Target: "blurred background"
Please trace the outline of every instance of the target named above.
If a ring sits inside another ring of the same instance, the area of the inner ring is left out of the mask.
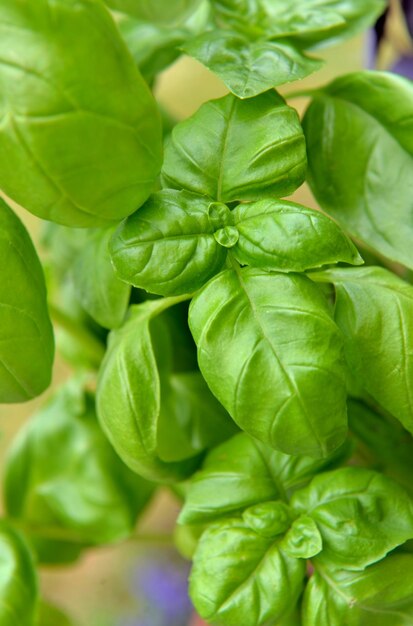
[[[179,501],[170,490],[162,489],[156,495],[140,522],[134,538],[119,545],[87,551],[76,564],[67,568],[57,566],[42,568],[41,581],[43,596],[70,616],[74,626],[199,626],[203,623],[194,614],[187,594],[187,580],[190,564],[182,558],[174,547],[173,536],[174,525],[179,508]],[[305,89],[320,85],[341,74],[376,65],[382,68],[395,66],[413,77],[412,49],[407,27],[401,16],[401,5],[397,2],[377,57],[377,43],[381,31],[369,33],[367,37],[354,39],[319,53],[327,62],[322,70],[295,86],[286,86],[280,91],[286,96],[295,89]],[[161,74],[155,88],[158,101],[173,118],[181,120],[195,112],[203,102],[226,94],[227,90],[219,80],[193,59],[182,57]],[[23,405],[0,406],[0,461],[2,466],[11,441],[21,426],[44,402],[54,388],[68,378],[71,369],[57,356],[52,387],[42,396]],[[41,255],[40,233],[41,221],[14,206],[33,237]],[[295,200],[309,206],[316,206],[305,185],[294,194]],[[305,108],[306,99],[298,98],[289,101],[302,113]],[[56,622],[52,626],[64,626]],[[410,7],[412,21],[413,11]]]

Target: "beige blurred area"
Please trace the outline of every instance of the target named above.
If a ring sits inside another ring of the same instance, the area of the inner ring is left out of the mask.
[[[69,611],[81,626],[105,626],[111,623],[105,619],[119,607],[125,608],[130,600],[125,588],[125,578],[128,567],[143,549],[140,540],[136,539],[119,546],[90,551],[74,566],[68,569],[56,567],[43,569],[41,577],[43,595]],[[159,101],[171,115],[181,120],[195,112],[203,102],[226,94],[227,90],[223,83],[196,61],[183,57],[160,76],[156,89],[156,94]],[[285,96],[297,89],[301,90],[321,85],[340,74],[360,69],[364,62],[363,42],[360,37],[319,53],[326,61],[323,69],[297,84],[284,86],[281,91]],[[25,421],[47,399],[53,388],[70,376],[70,371],[57,355],[52,387],[40,397],[26,404],[10,406],[0,405],[0,428],[2,435],[0,442],[0,456],[2,466],[8,449],[16,433]],[[178,509],[178,502],[169,491],[161,490],[141,522],[137,531],[138,535],[171,532]],[[39,240],[40,220],[17,207],[17,211],[38,245]],[[304,186],[295,193],[293,198],[304,204],[315,206],[309,190]],[[290,104],[302,112],[305,106],[305,98],[290,99]]]

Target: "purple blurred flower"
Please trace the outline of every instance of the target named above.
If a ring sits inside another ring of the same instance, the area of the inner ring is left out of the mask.
[[[392,46],[399,55],[396,62],[388,69],[393,72],[404,76],[413,80],[413,0],[401,0],[401,5],[404,16],[407,29],[412,39],[411,51],[408,50],[400,52],[396,45]],[[381,45],[388,40],[387,29],[387,25],[388,21],[391,16],[391,9],[387,9],[377,21],[374,27],[370,32],[366,47],[367,51],[367,56],[366,63],[369,68],[374,68],[376,65],[376,61],[379,54]],[[394,43],[389,39],[390,44]]]

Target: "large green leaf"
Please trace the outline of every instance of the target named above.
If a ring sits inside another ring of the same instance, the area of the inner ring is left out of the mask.
[[[0,403],[25,401],[41,393],[50,384],[54,352],[54,344],[53,333],[47,309],[46,290],[43,273],[38,257],[28,234],[22,223],[6,204],[0,198],[0,264],[1,270],[0,293]]]
[[[306,168],[306,153],[304,136],[296,111],[287,105],[278,93],[270,92],[250,101],[241,101],[231,95],[205,104],[190,118],[182,122],[174,128],[171,139],[166,148],[163,175],[165,186],[193,191],[223,202],[239,200],[256,200],[265,197],[280,197],[292,193],[304,180]]]
[[[309,46],[325,40],[346,38],[370,26],[386,7],[386,0],[292,0],[288,2],[275,2],[271,0],[212,0],[215,14],[219,21],[232,26],[238,30],[252,36],[263,35],[274,38],[287,38],[300,46]]]
[[[182,480],[196,469],[200,462],[199,454],[209,447],[229,437],[234,431],[228,415],[211,394],[197,372],[173,372],[173,339],[170,335],[165,317],[159,317],[162,312],[177,301],[173,299],[161,299],[131,307],[127,322],[109,336],[109,348],[100,372],[97,395],[98,413],[102,426],[117,452],[130,468],[150,479],[166,481]]]
[[[194,556],[194,564],[190,579],[190,593],[195,606],[202,617],[218,626],[261,626],[273,624],[294,607],[302,590],[305,571],[305,561],[289,557],[280,547],[279,540],[262,536],[256,533],[241,520],[235,518],[213,524],[202,536]]]
[[[302,271],[331,263],[344,262],[358,265],[363,262],[354,245],[333,221],[320,212],[286,201],[265,200],[248,204],[241,203],[233,212],[234,224],[239,233],[239,239],[231,251],[240,263],[267,270]]]
[[[303,626],[329,626],[341,624],[348,626],[411,626],[413,622],[413,556],[405,554],[394,554],[360,572],[350,572],[343,570],[330,570],[318,567],[315,573],[310,579],[304,596],[303,613]]]
[[[81,383],[73,381],[61,389],[38,414],[32,418],[19,434],[11,450],[6,467],[4,487],[6,508],[10,516],[19,519],[32,533],[34,541],[39,537],[54,539],[59,538],[64,542],[86,544],[96,544],[117,541],[130,535],[134,528],[137,516],[144,507],[154,488],[134,474],[123,464],[106,439],[97,423],[93,397],[84,391]],[[46,546],[39,545],[40,558],[44,560],[50,558],[43,553]]]
[[[340,462],[346,453],[346,447],[341,448],[333,455],[325,459],[315,459],[303,456],[292,456],[276,451],[244,433],[240,433],[211,451],[206,458],[202,468],[191,479],[179,520],[183,524],[204,523],[223,516],[240,512],[252,505],[271,500],[287,500],[292,491],[307,484],[316,473],[332,467],[336,462]]]
[[[289,274],[267,273],[261,270],[246,268],[224,271],[208,283],[195,297],[190,306],[189,324],[198,348],[198,359],[201,371],[210,388],[239,426],[255,437],[288,454],[303,454],[316,457],[325,456],[341,444],[346,434],[346,393],[344,380],[342,339],[338,329],[331,318],[328,305],[321,292],[304,276]]]
[[[407,429],[413,432],[413,287],[385,269],[377,267],[328,270],[320,274],[320,278],[334,283],[337,295],[335,317],[346,338],[346,356],[352,373],[358,385],[367,392],[385,409],[398,418]]]
[[[109,254],[109,241],[113,233],[113,228],[89,231],[72,269],[72,277],[74,282],[75,292],[85,310],[102,326],[106,328],[118,327],[124,319],[129,302],[131,287],[117,277],[114,271]]]
[[[411,81],[390,74],[378,72],[358,72],[338,79],[317,92],[305,115],[303,124],[306,135],[309,163],[309,182],[320,205],[352,234],[383,255],[413,268],[411,248],[413,233],[413,88]]]
[[[413,501],[404,489],[391,479],[373,471],[358,467],[347,467],[316,476],[307,487],[294,493],[290,503],[291,507],[296,513],[310,516],[316,523],[323,541],[323,550],[316,560],[334,567],[357,570],[362,569],[382,558],[390,551],[413,537]]]
[[[20,535],[4,522],[0,521],[0,622],[2,626],[34,626],[35,622],[37,599],[37,578],[32,557],[26,544]]]
[[[223,267],[226,256],[226,249],[219,245],[214,236],[214,225],[208,214],[208,208],[211,203],[209,199],[192,193],[172,190],[164,190],[153,195],[143,207],[121,224],[111,241],[110,249],[113,262],[117,272],[121,279],[153,293],[165,295],[189,293],[198,289]]]
[[[0,7],[0,108],[2,115],[0,134],[0,186],[10,197],[38,216],[72,226],[93,226],[118,220],[131,213],[146,200],[153,187],[161,165],[161,138],[160,117],[153,98],[127,50],[108,12],[99,0],[81,0],[74,6],[72,0],[56,0],[51,11],[48,0],[29,1],[4,0]]]
[[[221,78],[231,92],[240,98],[252,98],[274,87],[303,78],[320,68],[324,62],[305,55],[302,51],[284,40],[250,39],[234,32],[222,30],[208,32],[196,38],[185,43],[182,48],[185,52],[196,59]]]

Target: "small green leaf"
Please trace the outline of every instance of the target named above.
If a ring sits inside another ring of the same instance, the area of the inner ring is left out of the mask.
[[[256,96],[274,87],[303,78],[317,70],[324,64],[321,60],[309,57],[288,42],[281,40],[270,40],[264,39],[250,40],[243,36],[231,31],[220,30],[206,33],[186,43],[182,47],[183,51],[196,59],[217,75],[226,85],[233,94],[242,99]]]
[[[275,537],[285,532],[291,524],[291,512],[287,504],[281,501],[270,501],[257,504],[247,509],[243,512],[242,518],[246,525],[260,535],[267,538]]]
[[[114,328],[120,326],[125,316],[129,301],[131,288],[117,277],[112,266],[109,254],[109,241],[113,233],[113,228],[103,230],[96,230],[89,232],[72,269],[72,277],[74,282],[75,292],[85,310],[104,328]]]
[[[130,214],[146,200],[153,188],[160,169],[162,153],[160,116],[153,97],[130,56],[110,15],[99,0],[83,0],[76,3],[76,10],[69,0],[54,0],[52,12],[48,1],[2,0],[0,9],[0,107],[2,122],[0,132],[0,186],[8,196],[39,217],[72,226],[99,226],[115,222]]]
[[[310,517],[306,515],[302,515],[295,520],[282,542],[282,546],[285,551],[290,557],[308,559],[313,557],[321,552],[323,546],[322,537],[314,520]]]
[[[38,617],[36,622],[36,626],[74,626],[74,623],[59,609],[57,607],[45,602],[41,602],[39,608]]]
[[[39,535],[47,539],[47,531],[51,529],[50,540],[59,537],[65,541],[83,544],[96,544],[117,541],[130,535],[134,528],[138,514],[143,510],[154,488],[131,472],[120,460],[107,441],[97,423],[93,396],[85,392],[80,381],[72,381],[59,390],[40,412],[35,415],[19,434],[13,446],[7,463],[4,484],[6,508],[10,515],[21,520],[33,533],[34,542]]]
[[[287,201],[264,200],[255,203],[239,205],[233,212],[234,223],[239,233],[239,237],[233,250],[234,257],[241,263],[270,271],[274,270],[295,271],[299,272],[331,263],[344,262],[357,265],[364,263],[354,245],[335,223],[322,213]]]
[[[225,516],[241,512],[249,507],[268,501],[286,501],[292,491],[308,483],[317,472],[321,472],[341,462],[346,452],[345,447],[326,459],[315,459],[303,456],[290,456],[274,450],[243,433],[240,433],[218,446],[208,454],[201,470],[191,478],[183,507],[179,519],[180,523],[196,524],[203,523]]]
[[[50,384],[54,353],[54,344],[53,331],[47,308],[45,281],[42,268],[28,233],[21,222],[4,201],[0,199],[0,265],[2,274],[0,284],[0,403],[24,402],[40,394]]]
[[[205,620],[221,626],[233,625],[260,626],[275,622],[294,607],[302,590],[305,571],[304,561],[292,558],[285,554],[279,545],[279,541],[259,535],[238,519],[229,519],[210,526],[201,537],[194,556],[194,564],[190,579],[190,594],[196,608]]]
[[[32,556],[26,544],[20,536],[8,525],[1,520],[0,525],[0,620],[1,626],[34,626],[37,606],[38,584]]]
[[[323,550],[316,560],[334,567],[357,570],[362,569],[384,557],[388,552],[413,537],[413,502],[403,488],[389,478],[370,470],[358,467],[348,467],[316,476],[308,486],[294,494],[291,500],[291,508],[299,514],[311,516],[317,526],[323,540]]]
[[[208,208],[211,202],[207,198],[183,191],[164,190],[152,195],[144,206],[122,223],[113,236],[110,246],[111,257],[117,272],[122,280],[153,293],[165,295],[189,293],[198,289],[223,267],[227,252],[214,238],[214,228],[208,216]]]
[[[409,431],[413,433],[413,318],[413,287],[387,270],[377,267],[331,270],[320,274],[320,278],[334,283],[337,295],[335,317],[346,338],[346,355],[351,371],[359,386],[369,394],[385,409],[400,420]]]
[[[330,626],[343,623],[347,626],[410,626],[413,622],[413,556],[409,554],[394,554],[360,572],[351,572],[340,569],[325,569],[317,566],[316,572],[310,579],[305,592],[303,606],[303,626]]]
[[[213,279],[194,297],[189,309],[189,324],[198,348],[198,360],[201,371],[211,390],[241,428],[256,438],[288,454],[304,454],[310,456],[326,456],[343,442],[346,432],[346,394],[344,378],[342,338],[330,315],[329,307],[322,294],[306,277],[295,274],[269,274],[261,270],[246,268],[235,270],[226,270]]]
[[[165,186],[187,190],[206,195],[221,202],[241,201],[288,195],[301,185],[304,180],[306,168],[306,153],[304,136],[297,113],[276,92],[269,92],[249,101],[242,101],[231,95],[205,104],[191,117],[176,126],[166,147],[164,164],[162,173]]]
[[[339,78],[319,91],[308,109],[303,122],[306,135],[309,163],[309,181],[314,194],[323,209],[330,214],[349,232],[386,257],[413,268],[411,245],[413,237],[412,214],[413,176],[413,86],[411,82],[401,77],[382,72],[358,72]]]

